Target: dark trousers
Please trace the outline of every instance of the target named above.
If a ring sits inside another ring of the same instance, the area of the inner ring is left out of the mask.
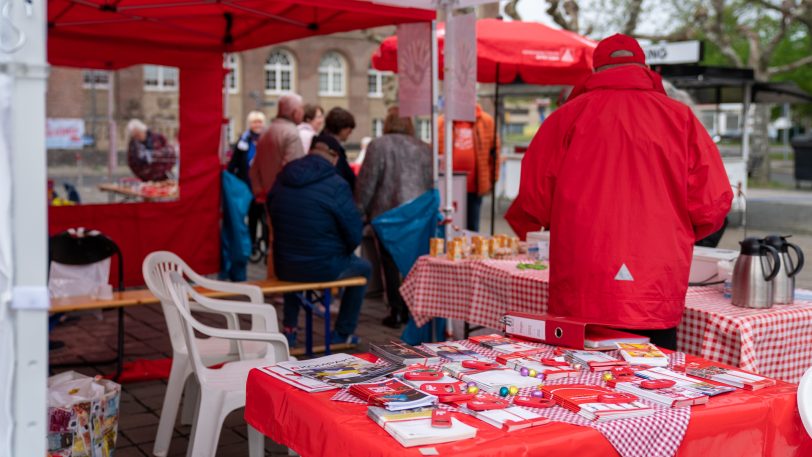
[[[483,197],[474,192],[475,193],[467,193],[467,217],[466,226],[467,230],[478,232],[480,225],[480,216]]]
[[[249,235],[253,246],[257,246],[257,229],[264,215],[264,209],[263,204],[259,203],[256,201],[252,201],[248,211],[248,225]],[[261,236],[261,239],[265,240],[266,246],[268,240],[267,227],[263,224]]]
[[[651,343],[659,347],[675,351],[677,346],[677,327],[672,328],[651,330],[631,329],[623,329],[622,331],[648,337],[650,338]]]
[[[334,329],[342,337],[347,337],[354,334],[358,321],[367,286],[347,287],[344,291]],[[293,293],[284,294],[283,325],[289,328],[296,328],[298,324],[298,319],[300,304],[297,294]],[[371,264],[366,260],[353,255],[348,266],[336,279],[341,279],[362,276],[369,280],[371,273]]]
[[[399,291],[402,281],[401,274],[394,260],[387,250],[379,243],[376,243],[378,247],[378,251],[383,275],[385,291],[390,309],[390,315],[403,317],[404,322],[408,317],[407,310],[402,297]]]

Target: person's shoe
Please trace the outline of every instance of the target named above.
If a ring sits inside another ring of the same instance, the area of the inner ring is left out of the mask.
[[[356,335],[350,335],[344,336],[334,330],[331,335],[331,344],[349,344],[356,345],[360,342],[360,338]]]
[[[286,337],[290,350],[296,346],[297,338],[297,328],[284,327],[282,333]]]

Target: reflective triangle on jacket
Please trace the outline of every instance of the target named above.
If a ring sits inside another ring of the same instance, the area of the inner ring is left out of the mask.
[[[618,281],[634,281],[634,279],[624,262],[620,268],[617,273],[614,279]]]

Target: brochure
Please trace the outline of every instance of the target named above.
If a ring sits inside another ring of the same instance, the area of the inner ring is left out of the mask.
[[[488,358],[474,351],[459,343],[453,342],[443,342],[439,343],[424,343],[423,346],[436,353],[437,356],[456,362],[460,362],[466,360],[474,360],[491,361]]]
[[[620,342],[616,343],[622,357],[631,365],[645,365],[657,367],[666,367],[669,363],[668,357],[654,345],[650,343],[624,343]]]
[[[373,381],[397,370],[399,366],[391,364],[372,363],[349,354],[335,354],[304,361],[295,361],[281,362],[277,365],[309,378],[328,383],[344,386],[353,384]]]

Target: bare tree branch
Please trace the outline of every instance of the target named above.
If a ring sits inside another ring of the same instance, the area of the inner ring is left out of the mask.
[[[563,3],[559,0],[546,0],[548,5],[546,12],[552,18],[555,23],[564,29],[578,33],[580,32],[579,27],[579,13],[580,9],[577,1],[573,0],[564,0]]]
[[[521,17],[517,9],[517,5],[519,2],[519,0],[511,0],[504,6],[504,13],[512,19],[517,21],[521,21]]]
[[[627,35],[632,35],[637,27],[642,8],[643,0],[630,0],[627,10],[627,19],[624,25],[622,34],[623,33]]]
[[[766,70],[769,76],[773,76],[782,73],[788,72],[797,69],[806,65],[812,64],[812,55],[808,55],[788,64],[778,66],[770,67]]]
[[[725,34],[723,20],[724,16],[725,4],[725,0],[712,0],[712,6],[714,10],[713,18],[709,17],[704,26],[707,34],[718,46],[722,54],[730,60],[738,67],[743,67],[744,63],[733,47],[728,36]]]
[[[765,47],[759,63],[762,68],[767,68],[769,65],[769,61],[782,40],[785,38],[788,28],[792,20],[791,16],[783,14],[781,18],[779,31]]]
[[[570,28],[570,24],[564,17],[559,10],[560,0],[547,0],[548,6],[546,11],[548,15],[552,18],[555,23],[561,27],[566,30],[575,31]]]

